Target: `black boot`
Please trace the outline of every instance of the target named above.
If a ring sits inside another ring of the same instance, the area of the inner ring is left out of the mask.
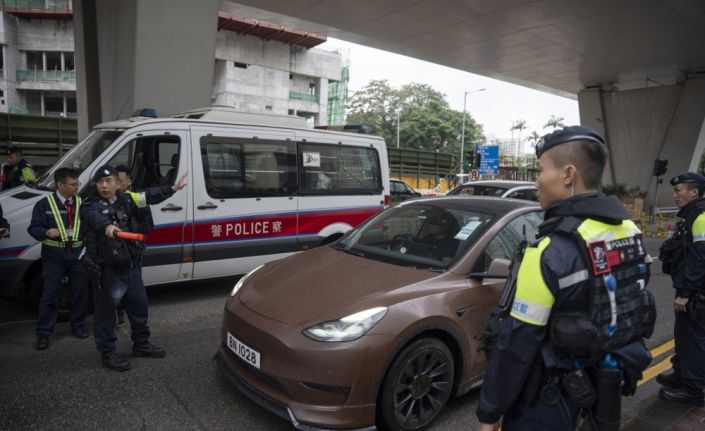
[[[49,338],[48,336],[38,335],[37,338],[36,345],[36,349],[39,350],[44,350],[48,349],[50,343],[49,342]]]
[[[164,349],[153,345],[153,344],[147,341],[146,342],[136,343],[133,344],[133,348],[132,355],[136,357],[163,358],[166,354]]]
[[[101,354],[101,362],[103,366],[111,370],[116,371],[125,371],[130,370],[130,365],[128,361],[118,356],[114,350],[109,352]]]
[[[679,376],[674,372],[668,373],[670,374],[662,373],[656,376],[656,382],[665,387],[674,388],[680,388],[684,386]]]
[[[705,403],[703,391],[687,389],[686,387],[676,388],[662,387],[659,392],[659,398],[665,400],[698,406],[705,406]]]

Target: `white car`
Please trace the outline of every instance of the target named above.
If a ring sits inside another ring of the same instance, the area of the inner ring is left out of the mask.
[[[505,197],[533,201],[537,201],[536,187],[534,182],[522,181],[496,180],[488,180],[484,181],[476,181],[461,185],[448,192],[447,195],[467,195],[482,196]]]

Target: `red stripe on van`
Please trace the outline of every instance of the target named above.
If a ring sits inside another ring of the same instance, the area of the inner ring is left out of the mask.
[[[27,247],[28,246],[19,246],[21,247],[16,247],[10,248],[0,249],[0,259],[7,258],[12,258],[16,257],[22,253]]]
[[[298,235],[305,235],[316,234],[329,225],[336,223],[343,223],[355,227],[368,218],[383,210],[382,206],[357,209],[348,209],[328,211],[317,211],[296,213],[274,214],[242,218],[220,219],[193,224],[175,225],[154,228],[147,236],[147,245],[157,246],[167,244],[201,242],[227,240],[250,239],[297,235],[297,216],[298,218]]]

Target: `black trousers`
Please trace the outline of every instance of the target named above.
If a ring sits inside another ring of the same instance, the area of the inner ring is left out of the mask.
[[[37,335],[48,336],[53,332],[57,315],[57,298],[62,286],[62,278],[68,274],[72,295],[71,316],[70,316],[72,328],[82,327],[85,322],[88,298],[88,279],[82,264],[77,259],[78,253],[66,251],[57,247],[55,250],[42,250],[42,268],[43,288],[38,311]],[[46,244],[41,247],[50,247]]]
[[[675,351],[677,360],[673,361],[675,375],[680,376],[684,384],[691,390],[705,390],[705,318],[697,318],[688,313],[676,313],[674,329]]]
[[[116,271],[108,267],[103,268],[101,279],[101,288],[95,291],[96,299],[94,321],[94,335],[98,351],[102,353],[114,351],[117,338],[116,329],[117,318],[116,313],[117,307],[121,302],[127,312],[131,327],[131,339],[133,343],[139,344],[149,340],[150,332],[148,325],[148,300],[141,273],[141,264],[124,271]]]

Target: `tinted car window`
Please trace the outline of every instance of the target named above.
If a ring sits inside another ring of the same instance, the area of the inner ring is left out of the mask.
[[[521,190],[518,190],[513,192],[506,197],[525,200],[537,201],[536,193],[536,189],[525,189]]]
[[[520,243],[524,238],[529,242],[533,241],[538,233],[538,227],[543,221],[543,211],[535,211],[530,213],[524,214],[514,219],[501,229],[490,242],[474,267],[473,272],[487,272],[492,261],[497,258],[512,259],[518,248]]]
[[[399,265],[443,269],[463,255],[478,236],[492,221],[492,216],[472,210],[444,208],[425,203],[397,207],[384,212],[347,236],[336,244],[336,248],[373,259],[382,260]]]

